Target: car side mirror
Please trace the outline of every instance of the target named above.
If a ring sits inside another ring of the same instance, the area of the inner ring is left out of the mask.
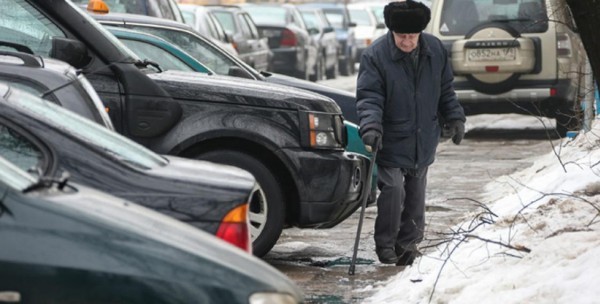
[[[228,71],[228,76],[238,77],[243,78],[250,79],[254,79],[251,74],[246,71],[243,69],[237,66],[231,66]]]
[[[379,23],[376,25],[376,29],[385,29],[386,27],[387,26],[383,23]]]
[[[76,68],[79,69],[83,67],[89,63],[91,59],[88,55],[87,48],[83,43],[77,40],[59,37],[52,37],[52,47],[49,54],[51,58],[57,59],[66,62]]]
[[[356,27],[357,25],[357,23],[355,22],[349,22],[348,25],[348,27]]]
[[[334,31],[334,28],[330,26],[328,26],[323,29],[324,33],[329,33]]]
[[[318,34],[319,32],[320,31],[316,28],[310,28],[309,27],[308,32],[311,35]]]
[[[224,33],[224,42],[227,43],[232,43],[233,41],[232,35],[228,33]]]

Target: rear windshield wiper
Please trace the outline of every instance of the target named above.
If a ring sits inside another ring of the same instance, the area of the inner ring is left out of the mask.
[[[62,175],[58,178],[54,177],[40,177],[36,183],[32,184],[24,189],[23,189],[22,193],[27,193],[41,189],[49,188],[54,184],[56,184],[58,189],[62,190],[66,185],[70,176],[68,173],[63,171]]]

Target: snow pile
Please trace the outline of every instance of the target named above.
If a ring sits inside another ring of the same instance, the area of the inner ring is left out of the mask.
[[[441,243],[408,268],[389,280],[375,295],[363,303],[572,303],[598,303],[600,299],[600,289],[596,280],[600,274],[600,123],[596,123],[591,131],[556,147],[554,152],[537,159],[532,167],[514,174],[500,178],[489,184],[485,203],[489,209],[481,208],[480,212],[467,215],[465,223],[452,228],[457,234],[444,235],[448,242],[431,241]]]

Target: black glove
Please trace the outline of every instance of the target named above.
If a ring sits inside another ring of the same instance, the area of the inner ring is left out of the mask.
[[[380,150],[382,147],[381,134],[378,130],[371,129],[362,134],[361,138],[364,144],[371,147],[373,150],[377,145],[377,150]]]
[[[450,136],[452,136],[452,140],[454,144],[459,145],[461,142],[463,138],[465,133],[465,129],[464,122],[460,120],[452,120],[447,123],[447,126],[450,133]]]

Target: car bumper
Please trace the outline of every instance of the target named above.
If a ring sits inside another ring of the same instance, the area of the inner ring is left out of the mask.
[[[269,63],[269,67],[270,71],[287,75],[294,75],[300,72],[304,72],[304,62],[303,58],[304,56],[300,48],[283,48],[281,49],[272,49],[273,56],[271,58]]]
[[[512,113],[542,115],[552,117],[556,114],[556,110],[568,104],[573,102],[576,89],[569,80],[560,80],[552,83],[532,82],[531,86],[515,88],[505,93],[494,95],[479,92],[469,88],[468,82],[455,82],[455,90],[458,100],[465,110],[466,115],[485,114],[493,114]]]
[[[293,161],[296,168],[303,168],[295,173],[299,175],[295,179],[299,196],[299,200],[296,206],[297,210],[292,210],[294,225],[301,227],[328,228],[334,226],[352,214],[360,205],[363,192],[368,195],[370,191],[363,191],[367,176],[369,160],[365,157],[356,153],[346,152],[323,152],[285,149],[280,152]]]

